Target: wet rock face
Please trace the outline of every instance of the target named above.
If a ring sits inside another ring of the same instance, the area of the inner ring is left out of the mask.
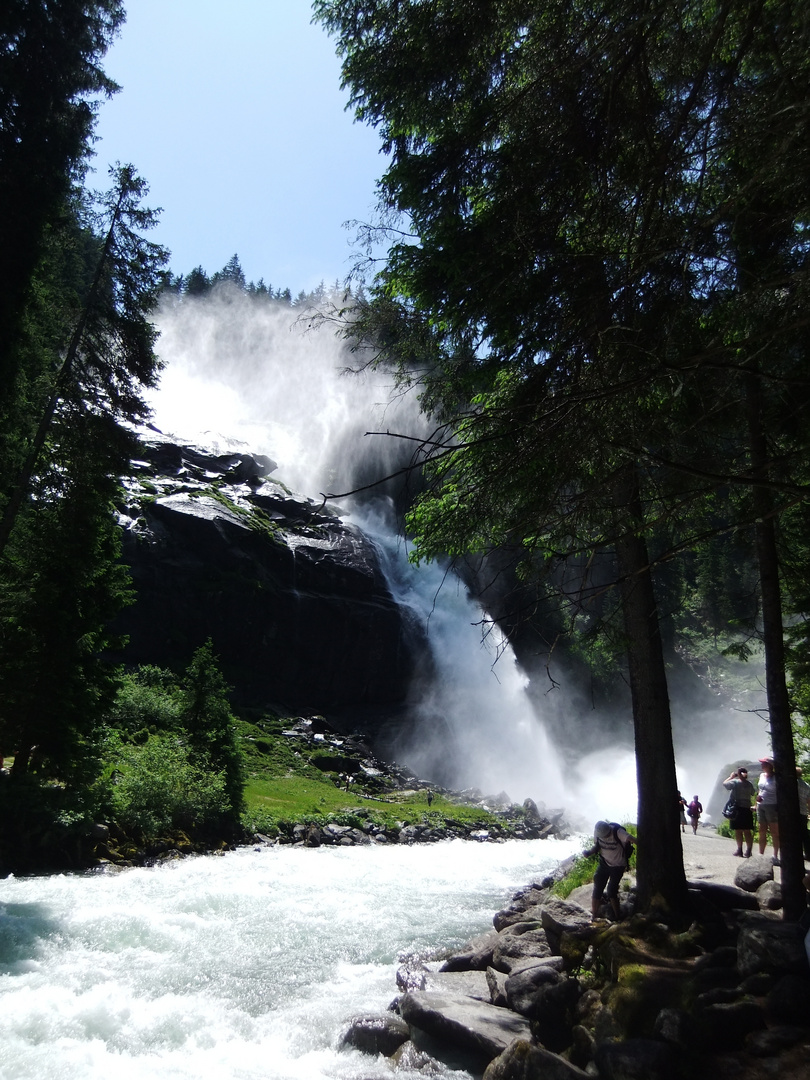
[[[405,622],[385,583],[374,546],[354,527],[268,478],[276,465],[267,458],[242,452],[218,454],[180,445],[157,433],[143,436],[122,509],[123,556],[130,569],[137,599],[121,616],[117,628],[130,639],[124,655],[128,663],[148,663],[183,670],[200,644],[210,637],[229,683],[238,688],[241,704],[282,704],[297,711],[353,706],[395,706],[404,700],[419,649],[419,631]]]

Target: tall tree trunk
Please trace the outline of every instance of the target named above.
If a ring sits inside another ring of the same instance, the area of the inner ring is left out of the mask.
[[[624,533],[615,545],[621,581],[622,601],[633,711],[638,792],[638,833],[637,880],[639,902],[642,910],[656,908],[676,916],[687,914],[688,900],[679,822],[678,791],[667,682],[657,606],[654,593],[646,543],[641,533],[642,513],[636,473],[632,468],[626,478],[626,498],[621,500],[638,529]]]
[[[760,376],[752,372],[746,378],[746,397],[750,458],[753,471],[763,482],[753,487],[752,496],[756,520],[755,535],[762,603],[762,630],[765,655],[767,700],[777,788],[783,915],[786,920],[797,920],[807,907],[806,892],[803,884],[804,864],[800,827],[795,755],[785,668],[782,601],[779,575],[773,495],[767,483],[769,469],[767,447],[762,420],[762,392]]]

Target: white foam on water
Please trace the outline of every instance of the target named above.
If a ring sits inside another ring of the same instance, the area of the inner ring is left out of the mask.
[[[244,848],[223,857],[196,858],[153,869],[133,869],[117,874],[0,880],[0,1075],[6,1080],[209,1080],[343,1080],[394,1076],[389,1062],[336,1048],[342,1028],[354,1014],[384,1011],[396,993],[395,975],[399,954],[458,945],[491,927],[491,918],[517,888],[534,880],[581,847],[580,839],[481,844],[458,840],[435,845],[308,849]]]

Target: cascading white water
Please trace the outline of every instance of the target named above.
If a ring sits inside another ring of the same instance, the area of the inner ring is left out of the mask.
[[[420,435],[426,431],[415,394],[395,394],[392,377],[378,370],[345,376],[347,366],[358,363],[328,323],[307,331],[296,310],[254,301],[235,291],[166,306],[158,315],[159,351],[167,366],[154,405],[158,427],[182,437],[215,445],[219,439],[224,450],[240,439],[245,449],[267,454],[279,462],[278,478],[310,497],[343,491],[386,475],[402,464],[402,442],[378,432]],[[635,820],[637,797],[634,755],[628,744],[593,752],[586,739],[589,725],[598,731],[604,718],[584,713],[573,727],[582,743],[574,763],[563,768],[537,713],[524,694],[524,677],[495,629],[482,641],[481,614],[457,579],[434,566],[408,567],[397,532],[385,524],[384,510],[372,521],[366,506],[364,527],[374,533],[385,558],[392,591],[427,628],[436,678],[414,691],[415,738],[397,748],[398,756],[418,772],[457,787],[474,786],[493,796],[503,791],[518,802],[529,796],[549,807],[565,806],[569,816],[591,822],[602,816],[621,821]],[[766,751],[764,724],[756,713],[762,702],[753,702],[745,715],[719,706],[697,717],[673,703],[675,745],[682,787],[703,793],[710,791],[724,762]],[[570,725],[576,705],[559,693],[549,703]]]
[[[6,1080],[213,1080],[343,1080],[395,1076],[387,1061],[337,1049],[341,1028],[352,1015],[384,1011],[395,994],[397,955],[458,945],[491,926],[491,918],[517,888],[529,883],[579,848],[581,840],[490,843],[455,841],[422,846],[239,850],[221,857],[193,858],[152,870],[134,869],[117,874],[0,880],[0,1075]],[[396,1072],[397,1080],[416,1080],[418,1073]]]
[[[264,452],[280,462],[279,477],[307,495],[350,489],[362,463],[373,462],[373,477],[384,476],[401,463],[402,443],[384,436],[368,437],[366,431],[383,429],[411,435],[426,431],[415,395],[394,396],[391,376],[376,371],[345,375],[351,356],[329,325],[305,332],[290,310],[252,302],[246,297],[228,293],[203,302],[167,306],[159,318],[161,356],[168,362],[161,389],[153,401],[158,427],[200,440],[201,429],[211,429],[246,441],[251,450]],[[376,506],[353,512],[353,519],[376,541],[391,591],[427,633],[433,657],[434,679],[423,680],[413,696],[411,737],[396,744],[397,758],[420,774],[452,788],[478,787],[487,794],[508,793],[515,802],[529,797],[555,808],[567,802],[563,774],[555,752],[525,693],[526,680],[494,626],[482,636],[480,623],[484,616],[455,576],[434,565],[417,568],[409,564],[383,495]]]
[[[551,808],[563,807],[568,797],[558,757],[525,692],[527,680],[519,668],[510,645],[470,597],[460,580],[436,563],[416,567],[408,561],[405,545],[381,515],[367,514],[356,518],[366,534],[375,541],[391,592],[399,604],[408,609],[427,635],[434,669],[416,693],[407,734],[394,744],[397,759],[410,767],[416,774],[457,790],[476,786],[486,795],[508,794],[513,803],[529,797]]]

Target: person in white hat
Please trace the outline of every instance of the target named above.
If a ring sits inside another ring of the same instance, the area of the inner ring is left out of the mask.
[[[609,903],[616,921],[621,919],[621,911],[618,898],[619,883],[627,867],[630,854],[637,840],[619,824],[599,820],[594,827],[594,846],[583,853],[587,857],[598,853],[599,861],[593,880],[592,907],[592,918],[597,919],[603,894]]]

